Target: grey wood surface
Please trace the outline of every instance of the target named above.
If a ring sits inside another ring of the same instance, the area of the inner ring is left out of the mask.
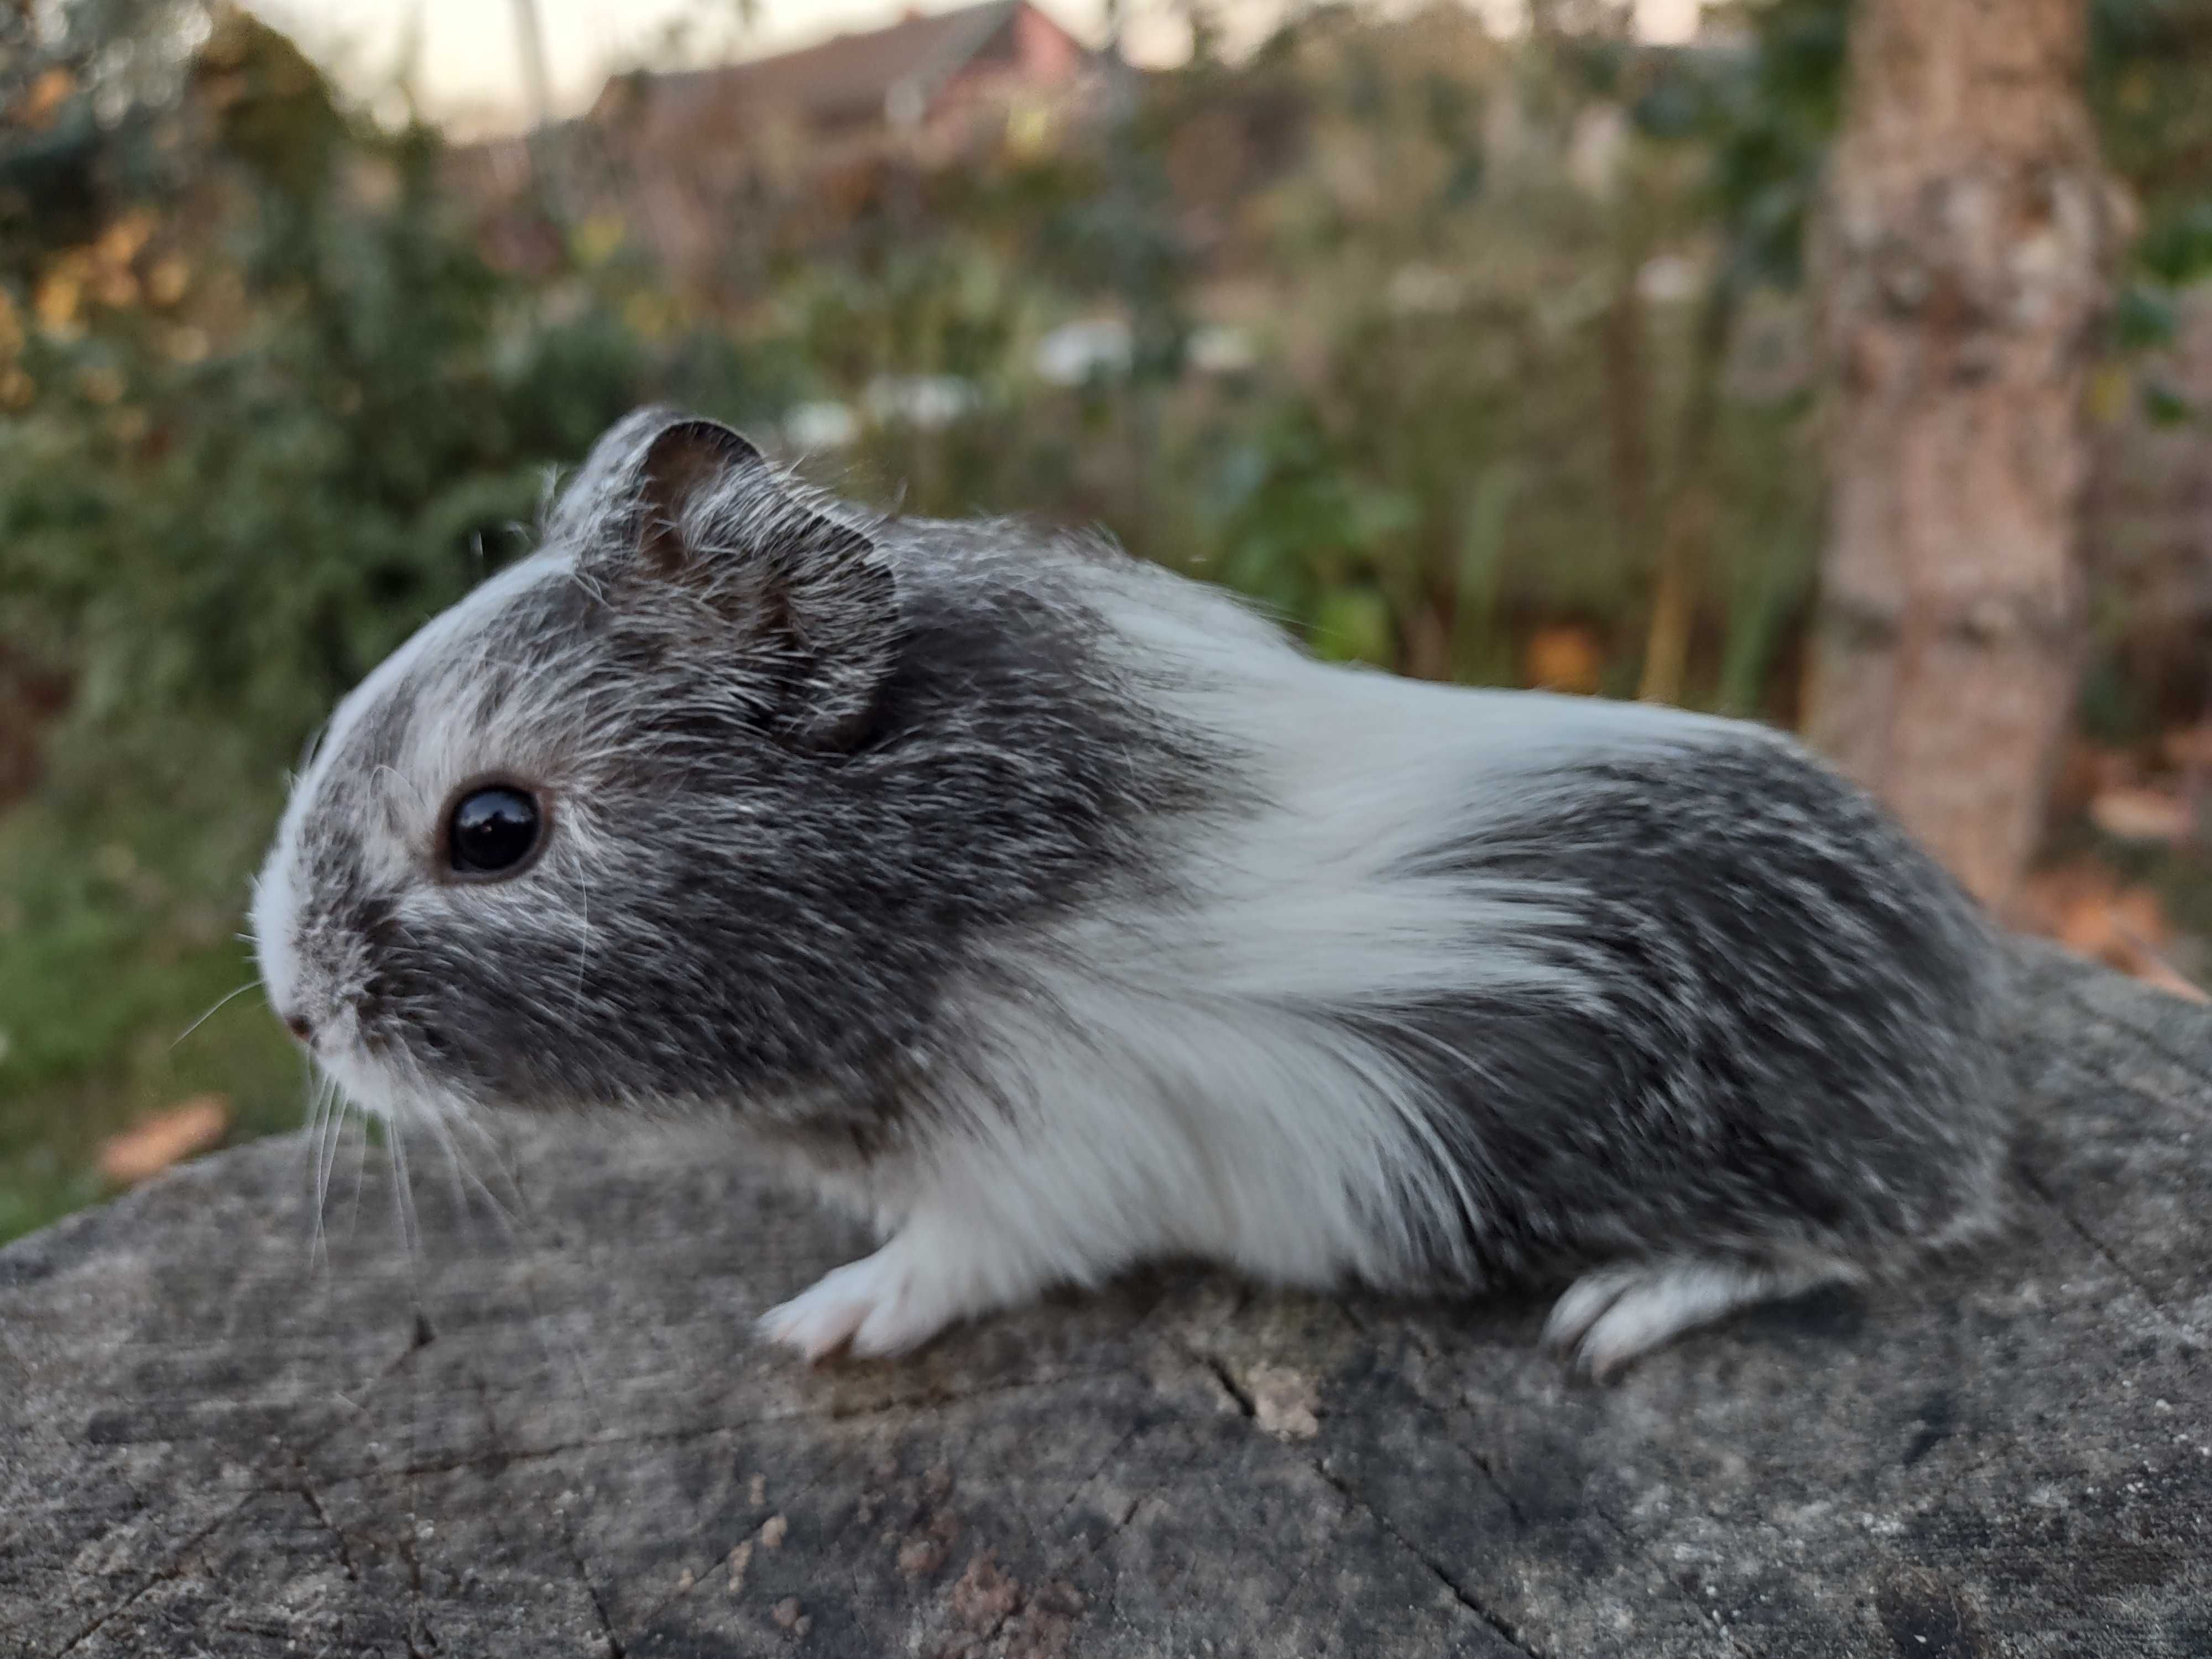
[[[750,1317],[865,1247],[860,1236],[699,1139],[598,1134],[511,1140],[502,1176],[482,1152],[469,1159],[513,1216],[505,1224],[429,1144],[410,1145],[420,1237],[407,1249],[385,1164],[340,1146],[320,1255],[303,1137],[230,1152],[0,1251],[0,1653],[34,1656],[2212,1656],[2212,1013],[2033,951],[2015,1044],[2023,1121],[2006,1237],[1907,1289],[1817,1295],[1684,1340],[1605,1388],[1573,1382],[1534,1349],[1540,1302],[1419,1305],[1253,1292],[1217,1274],[1168,1271],[959,1331],[909,1360],[805,1370],[751,1339]]]

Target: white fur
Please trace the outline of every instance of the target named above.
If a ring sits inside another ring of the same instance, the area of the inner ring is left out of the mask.
[[[1583,1275],[1558,1300],[1547,1322],[1543,1340],[1556,1352],[1571,1353],[1580,1366],[1600,1379],[1608,1376],[1627,1361],[1693,1328],[1711,1322],[1739,1309],[1802,1292],[1816,1285],[1856,1276],[1841,1262],[1808,1263],[1791,1269],[1753,1269],[1738,1263],[1686,1260],[1613,1266]]]
[[[888,1244],[767,1316],[765,1333],[816,1358],[850,1334],[868,1352],[907,1346],[962,1316],[1020,1302],[1057,1281],[1092,1285],[1139,1261],[1182,1253],[1227,1262],[1265,1280],[1304,1285],[1403,1282],[1420,1211],[1441,1218],[1482,1196],[1443,1190],[1443,1172],[1407,1200],[1408,1171],[1455,1170],[1455,1160],[1415,1156],[1430,1124],[1411,1079],[1381,1048],[1310,1012],[1486,987],[1540,986],[1571,1001],[1579,990],[1571,972],[1498,939],[1535,943],[1565,921],[1545,886],[1409,874],[1405,864],[1543,789],[1561,763],[1621,745],[1696,740],[1718,723],[1678,711],[1577,698],[1474,693],[1316,665],[1225,598],[1130,571],[1108,615],[1129,648],[1128,666],[1177,705],[1172,711],[1248,755],[1261,795],[1255,817],[1182,848],[1181,902],[1093,909],[1059,926],[1039,950],[1010,946],[1023,993],[981,992],[992,1096],[1018,1109],[976,1113],[875,1197]]]

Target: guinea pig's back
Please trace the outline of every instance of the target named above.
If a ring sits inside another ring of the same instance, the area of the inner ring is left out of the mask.
[[[1439,738],[1428,784],[1453,801],[1431,821],[1408,871],[1528,904],[1541,936],[1498,941],[1557,968],[1556,981],[1486,987],[1359,1015],[1441,1105],[1477,1189],[1513,1194],[1514,1203],[1469,1218],[1476,1258],[1499,1272],[1685,1240],[1756,1256],[1826,1255],[1875,1265],[1887,1251],[1971,1234],[1987,1219],[2007,1121],[1995,1039],[2005,969],[1993,936],[1970,898],[1865,795],[1778,734],[1745,724],[1586,701],[1462,692],[1460,718]]]

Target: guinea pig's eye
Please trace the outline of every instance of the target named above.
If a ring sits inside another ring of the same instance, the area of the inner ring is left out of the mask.
[[[531,860],[543,842],[543,816],[537,799],[527,791],[505,785],[489,785],[464,794],[453,808],[447,829],[448,857],[453,871],[465,876],[489,876],[516,873]]]

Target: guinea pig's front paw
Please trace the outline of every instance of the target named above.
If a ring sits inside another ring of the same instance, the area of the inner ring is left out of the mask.
[[[771,1341],[796,1350],[811,1364],[848,1345],[855,1357],[884,1356],[903,1352],[927,1341],[957,1315],[896,1239],[872,1255],[834,1270],[799,1296],[763,1315],[757,1327]]]

